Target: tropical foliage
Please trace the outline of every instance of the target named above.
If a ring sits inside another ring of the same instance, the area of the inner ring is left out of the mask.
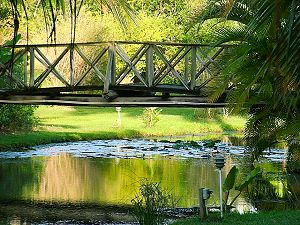
[[[232,103],[232,107],[238,110],[244,107],[248,108],[251,115],[246,128],[246,139],[255,159],[267,148],[271,147],[276,143],[283,140],[288,142],[291,153],[300,151],[299,133],[300,129],[300,40],[300,2],[296,0],[214,0],[206,10],[203,18],[207,20],[214,18],[218,18],[214,44],[234,44],[235,46],[228,49],[220,62],[221,68],[214,81],[214,87],[217,88],[214,99],[226,90],[229,90],[227,100]]]
[[[238,183],[236,182],[237,178],[238,172],[239,171],[236,166],[233,166],[229,172],[225,180],[224,179],[223,191],[225,194],[224,203],[226,211],[227,209],[230,210],[230,209],[235,201],[248,186],[256,177],[262,174],[262,171],[260,167],[257,167],[252,170],[243,180]],[[238,193],[232,200],[228,205],[228,202],[230,191],[234,189],[238,191]]]

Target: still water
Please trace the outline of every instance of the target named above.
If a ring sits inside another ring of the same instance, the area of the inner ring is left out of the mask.
[[[36,147],[29,151],[23,152],[6,152],[0,153],[0,215],[7,224],[14,224],[10,221],[30,221],[39,217],[41,221],[73,220],[80,221],[85,218],[98,220],[114,220],[131,221],[127,217],[126,205],[129,205],[137,193],[142,179],[146,178],[152,181],[161,183],[161,187],[173,195],[178,207],[192,207],[198,205],[198,191],[200,187],[210,188],[214,193],[209,201],[210,206],[219,204],[218,193],[218,174],[213,162],[213,155],[222,153],[226,158],[226,164],[223,170],[223,176],[228,173],[232,166],[236,165],[242,170],[246,160],[244,147],[232,144],[228,138],[226,142],[217,143],[212,147],[206,147],[204,142],[198,142],[192,146],[180,143],[158,142],[143,140],[112,140],[55,144]],[[269,152],[265,164],[280,171],[285,155],[285,150],[274,149]],[[236,206],[239,211],[256,210],[244,197],[239,197]],[[120,213],[107,219],[108,213],[102,213],[101,209],[119,208]]]

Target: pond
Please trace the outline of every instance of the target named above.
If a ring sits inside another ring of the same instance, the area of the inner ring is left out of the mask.
[[[82,221],[97,223],[117,221],[132,222],[133,218],[128,215],[128,206],[137,193],[142,180],[146,178],[154,182],[159,182],[162,188],[173,194],[177,207],[193,207],[198,205],[198,192],[201,187],[209,188],[215,192],[209,201],[209,205],[218,205],[218,174],[213,162],[215,154],[223,154],[226,158],[226,164],[223,170],[223,179],[233,165],[237,165],[242,171],[247,160],[245,149],[241,144],[240,140],[234,137],[225,137],[226,141],[218,142],[198,141],[186,142],[158,141],[137,139],[133,140],[103,140],[53,144],[35,147],[28,151],[14,152],[0,152],[0,216],[3,224],[21,224],[25,221],[35,224],[46,224],[50,221],[72,221],[78,223]],[[270,149],[267,153],[262,165],[270,170],[281,171],[285,157],[286,151],[282,149]],[[254,206],[249,203],[245,197],[241,196],[234,205],[239,212],[255,210]],[[274,185],[280,191],[285,182],[277,181]]]

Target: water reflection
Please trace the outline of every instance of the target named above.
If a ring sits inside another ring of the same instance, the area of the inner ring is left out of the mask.
[[[151,180],[160,182],[163,188],[171,191],[179,201],[177,205],[187,207],[197,205],[197,198],[198,188],[203,187],[207,187],[217,191],[217,174],[213,164],[210,160],[204,159],[198,159],[178,160],[175,158],[166,158],[158,156],[151,159],[114,159],[92,158],[76,158],[67,153],[63,153],[57,156],[47,157],[41,157],[26,159],[14,159],[2,161],[0,169],[1,173],[0,181],[1,199],[13,199],[68,202],[85,202],[118,204],[122,203],[129,204],[131,199],[138,189],[141,178],[147,178]],[[230,169],[229,162],[224,171],[225,174]]]
[[[21,199],[25,196],[29,196],[36,191],[39,186],[43,168],[45,163],[39,159],[35,158],[30,158],[28,159],[1,160],[0,167],[0,199]]]
[[[147,142],[136,142],[128,140],[123,140],[121,145],[116,141],[119,147],[113,146],[112,141],[92,142],[83,142],[37,147],[37,149],[26,153],[3,153],[0,162],[0,218],[2,212],[12,218],[19,213],[12,213],[14,206],[7,202],[14,200],[20,201],[43,202],[47,205],[59,203],[60,204],[77,203],[105,205],[118,205],[129,204],[138,190],[141,178],[147,178],[156,182],[160,182],[162,187],[172,193],[178,201],[176,206],[185,207],[198,206],[198,188],[203,187],[210,188],[214,193],[208,204],[219,204],[218,193],[218,174],[211,158],[192,158],[201,154],[212,155],[214,150],[202,147],[177,149],[172,148],[170,143],[155,143],[159,146],[152,146]],[[226,164],[223,170],[223,179],[235,163],[245,176],[249,171],[249,166],[245,157],[235,157],[243,155],[243,148],[238,146],[232,147],[230,145],[221,143],[219,146],[226,156]],[[285,189],[291,190],[295,196],[300,196],[299,185],[300,177],[289,176],[283,180],[277,180],[278,176],[270,175],[269,181],[282,198]],[[282,164],[266,162],[260,165],[265,173],[282,174]],[[236,207],[239,212],[256,210],[243,196],[237,200]],[[239,145],[241,140],[232,138],[222,141]],[[119,158],[137,155],[136,157],[145,152],[150,154],[144,158]],[[26,207],[18,207],[18,211],[29,211]],[[283,153],[279,150],[272,155],[275,156]],[[78,215],[77,208],[73,215]],[[116,152],[112,156],[112,149]],[[129,142],[131,146],[126,145]],[[160,153],[162,155],[154,155]]]

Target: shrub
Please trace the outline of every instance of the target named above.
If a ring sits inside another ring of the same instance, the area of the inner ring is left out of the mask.
[[[141,116],[140,117],[144,123],[146,127],[153,127],[160,119],[160,117],[159,117],[162,110],[155,107],[148,107],[150,108],[145,108]]]
[[[37,120],[34,116],[34,111],[36,107],[34,106],[12,105],[0,104],[0,132],[9,132],[19,130],[31,130]],[[4,65],[8,66],[10,62],[12,51],[8,48],[0,48],[0,62]],[[14,64],[14,70],[16,75],[19,75],[22,81],[21,75],[23,72],[24,67],[22,63],[24,61],[21,57],[21,60],[17,60]],[[12,88],[18,88],[10,83],[10,79],[9,79],[4,75],[0,77],[0,88],[6,88],[12,86]],[[6,45],[10,45],[14,42],[11,40],[5,42]],[[16,41],[20,41],[21,36],[17,34]]]
[[[31,130],[34,125],[36,124],[37,120],[34,116],[34,111],[36,107],[34,106],[13,105],[3,104],[4,105],[0,105],[0,132],[10,132],[20,130]]]

